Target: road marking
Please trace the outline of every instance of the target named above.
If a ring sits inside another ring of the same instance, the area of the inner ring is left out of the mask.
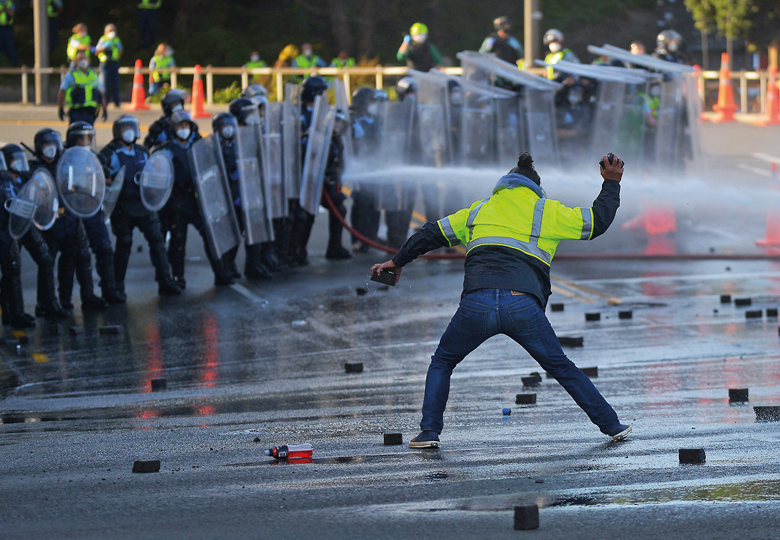
[[[780,273],[776,272],[765,272],[761,273],[747,273],[698,275],[680,276],[652,276],[632,278],[594,279],[578,281],[581,283],[594,283],[607,284],[634,283],[671,281],[710,280],[708,281],[719,280],[729,281],[740,280],[746,278],[765,278],[767,277],[780,278]]]
[[[741,163],[736,166],[743,170],[766,177],[770,177],[771,173],[769,171],[745,164]]]
[[[755,158],[770,162],[780,162],[780,157],[773,156],[763,153],[754,153],[752,154]]]
[[[244,286],[238,283],[234,283],[229,287],[241,295],[253,302],[269,302],[256,294]]]
[[[609,304],[619,304],[622,302],[621,298],[606,294],[592,288],[584,286],[581,281],[577,283],[558,277],[551,277],[551,281],[554,281],[559,291],[555,291],[570,297],[579,299],[591,304],[595,303],[596,299],[605,299]],[[570,289],[569,294],[562,292],[563,288]],[[583,293],[579,296],[577,293]],[[597,297],[594,299],[591,297]]]

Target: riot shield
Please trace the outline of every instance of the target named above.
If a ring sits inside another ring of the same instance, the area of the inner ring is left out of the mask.
[[[496,118],[496,134],[497,164],[501,167],[513,167],[520,152],[528,147],[525,137],[526,130],[524,118],[521,112],[521,103],[519,98],[515,96],[511,98],[495,100]]]
[[[66,150],[59,160],[56,170],[56,183],[59,191],[61,202],[67,209],[80,218],[86,218],[94,215],[101,209],[106,187],[103,169],[95,154],[89,148],[76,146]]]
[[[417,112],[418,124],[421,146],[421,157],[422,165],[440,168],[452,163],[452,152],[450,140],[450,114],[447,96],[447,79],[430,73],[425,73],[409,70],[409,74],[414,78],[418,85],[417,98]]]
[[[116,174],[111,184],[106,191],[103,203],[103,209],[105,222],[108,223],[111,215],[116,206],[121,193],[124,182],[125,172],[126,171],[125,166],[122,166]]]
[[[198,193],[198,199],[209,244],[212,253],[219,257],[240,243],[241,235],[234,211],[227,178],[219,159],[221,152],[219,141],[215,139],[214,135],[210,135],[193,144],[188,151],[188,156],[192,172],[193,179]]]
[[[495,138],[492,88],[473,84],[467,84],[463,82],[463,102],[460,126],[453,126],[451,130],[460,130],[460,142],[461,160],[464,166],[475,167],[489,164],[494,161]]]
[[[273,240],[273,234],[270,224],[266,202],[266,195],[262,175],[262,140],[259,135],[260,131],[256,126],[242,126],[237,129],[234,139],[238,169],[243,221],[247,244],[252,245]]]
[[[328,157],[332,132],[336,109],[328,104],[326,98],[322,95],[315,97],[314,108],[308,134],[308,141],[303,169],[301,190],[299,201],[302,208],[310,214],[316,214],[320,202],[321,194]]]
[[[285,190],[283,171],[284,166],[282,133],[283,129],[283,119],[284,103],[279,102],[269,103],[265,107],[264,123],[265,127],[263,137],[263,178],[266,185],[266,191],[269,195],[268,202],[270,219],[282,218],[287,216],[289,207]]]
[[[624,146],[621,142],[620,137],[621,133],[619,129],[623,112],[623,107],[626,90],[626,84],[621,82],[607,81],[600,81],[598,89],[598,94],[592,126],[591,141],[591,150],[594,155],[602,156],[607,152],[613,152],[621,156],[627,155],[621,151]]]
[[[528,149],[535,161],[555,165],[559,164],[559,157],[554,104],[554,96],[552,91],[526,88],[524,99],[524,109],[526,120]]]
[[[686,122],[685,129],[686,139],[690,147],[690,157],[693,165],[690,172],[694,172],[703,171],[703,152],[701,140],[700,127],[702,108],[702,102],[698,91],[697,78],[693,73],[683,77],[684,83],[684,87]]]
[[[404,101],[386,101],[381,103],[380,108],[381,135],[380,148],[380,163],[385,166],[395,166],[407,163],[412,139],[413,109],[413,100],[408,99]]]
[[[346,114],[349,110],[349,102],[345,82],[341,79],[337,78],[333,81],[334,95],[335,93],[336,108],[345,112]],[[342,140],[344,144],[345,152],[347,160],[354,155],[354,151],[352,138],[347,130],[342,136]]]
[[[683,83],[682,79],[672,79],[661,83],[660,105],[658,111],[655,144],[655,164],[664,168],[674,168],[682,162],[684,148],[682,141],[684,122],[682,112],[682,87]]]
[[[38,168],[30,179],[21,187],[17,196],[6,201],[6,207],[9,213],[9,232],[13,239],[22,238],[33,224],[40,230],[46,230],[52,226],[58,214],[59,204],[54,180],[49,172],[42,168]]]
[[[153,212],[158,211],[164,207],[170,196],[173,188],[174,174],[172,159],[166,152],[157,151],[150,156],[142,172],[138,181],[142,202],[146,209]]]
[[[283,128],[282,132],[283,144],[284,193],[288,200],[298,199],[300,192],[302,159],[301,152],[301,137],[300,130],[301,126],[299,104],[299,86],[294,84],[286,84],[285,89],[285,96],[284,107],[282,116]]]

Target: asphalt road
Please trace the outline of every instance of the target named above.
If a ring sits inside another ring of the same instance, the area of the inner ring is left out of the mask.
[[[158,299],[145,245],[131,256],[127,304],[94,315],[75,310],[72,319],[56,325],[44,322],[24,336],[30,343],[0,345],[0,529],[2,538],[381,538],[418,537],[708,539],[768,540],[777,538],[780,495],[779,423],[756,421],[755,406],[780,406],[780,341],[777,318],[766,311],[780,306],[780,263],[773,260],[627,260],[561,258],[553,263],[554,302],[564,304],[564,311],[547,313],[559,336],[582,337],[584,346],[564,349],[577,366],[599,368],[594,383],[634,431],[627,442],[614,443],[600,433],[552,378],[537,387],[523,388],[520,378],[541,369],[522,349],[505,337],[491,338],[455,370],[440,451],[410,450],[405,444],[417,433],[425,372],[431,354],[457,305],[462,281],[462,261],[418,261],[406,268],[399,286],[385,290],[366,279],[370,265],[388,258],[375,250],[342,263],[324,260],[326,218],[316,221],[309,266],[292,269],[264,283],[239,280],[235,286],[215,288],[198,238],[188,245],[187,288],[182,297]],[[709,126],[705,130],[723,152],[722,177],[704,184],[714,198],[681,216],[670,248],[677,253],[761,253],[752,240],[763,233],[766,216],[738,200],[741,214],[721,202],[734,197],[733,181],[755,194],[770,182],[760,174],[726,177],[742,165],[760,168],[768,159],[734,148],[755,148],[769,156],[777,146],[777,131],[741,126]],[[619,218],[606,236],[592,243],[562,246],[559,253],[643,253],[650,241],[618,227],[641,205],[626,184]],[[305,442],[315,447],[312,462],[278,462],[262,454],[267,447]],[[540,527],[532,531],[513,530],[513,507],[531,504],[539,507]],[[2,141],[18,135],[29,141],[35,127],[0,123]],[[702,448],[706,453],[705,464],[680,465],[680,448]],[[23,260],[27,310],[34,308],[35,281],[27,258]],[[131,473],[135,460],[161,460],[159,473]],[[729,388],[749,388],[749,403],[729,404]],[[402,432],[404,445],[384,446],[383,433]],[[535,392],[536,406],[515,405],[515,395]],[[721,294],[751,299],[750,307],[720,302]],[[346,362],[362,362],[364,372],[345,374]],[[100,334],[105,325],[121,326],[119,335]],[[166,389],[152,392],[152,379],[165,379]],[[585,322],[585,313],[601,313],[600,322]],[[566,197],[579,196],[560,179]],[[593,199],[596,183],[581,189]],[[83,333],[70,335],[71,326],[83,327]],[[758,310],[760,317],[748,319],[745,312]],[[12,115],[3,107],[0,120]]]

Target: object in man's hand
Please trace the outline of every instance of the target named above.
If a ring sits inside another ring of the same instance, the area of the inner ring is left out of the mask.
[[[607,156],[610,165],[613,164],[613,163],[615,156],[614,154],[610,152]],[[605,164],[603,159],[599,161],[599,166],[603,169],[605,168]],[[625,162],[623,162],[623,165],[625,165]]]
[[[388,270],[384,270],[380,275],[376,271],[372,271],[370,280],[392,286],[396,285],[397,276],[395,273]]]

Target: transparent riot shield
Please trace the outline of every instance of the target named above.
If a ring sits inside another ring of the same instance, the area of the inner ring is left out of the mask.
[[[241,233],[234,211],[227,177],[219,159],[221,152],[219,142],[212,134],[193,144],[188,151],[188,156],[192,172],[193,180],[197,189],[199,203],[207,236],[212,253],[219,257],[240,243],[241,239]]]
[[[54,179],[46,169],[38,168],[30,179],[21,187],[16,197],[6,201],[6,208],[9,213],[9,234],[15,239],[22,238],[33,224],[40,230],[47,230],[52,226],[57,217],[59,208],[58,194]]]
[[[125,166],[122,166],[116,174],[106,192],[103,203],[103,209],[105,222],[108,223],[111,215],[116,206],[122,190],[124,182],[125,172],[126,171]]]
[[[422,73],[410,69],[409,74],[414,78],[418,85],[417,96],[417,115],[420,141],[421,165],[442,168],[452,163],[452,154],[450,140],[450,114],[447,96],[447,79],[430,73]]]
[[[242,126],[237,129],[234,139],[236,146],[236,155],[239,174],[239,185],[241,197],[242,213],[247,244],[252,245],[273,240],[273,236],[266,204],[266,196],[262,179],[262,141],[255,126]]]
[[[611,81],[599,81],[598,93],[592,125],[591,138],[591,150],[594,155],[602,156],[610,151],[622,156],[627,154],[621,152],[620,127],[626,90],[626,83]]]
[[[684,91],[686,110],[686,118],[685,132],[686,138],[690,147],[690,158],[692,162],[691,172],[703,171],[703,152],[701,138],[700,128],[702,108],[702,102],[698,90],[696,74],[689,74],[683,77],[684,83]]]
[[[524,117],[521,113],[521,103],[519,97],[495,100],[496,114],[496,138],[497,164],[501,167],[513,167],[521,151],[527,148],[527,143],[525,137],[526,130]]]
[[[334,95],[335,93],[336,108],[347,113],[349,110],[349,102],[345,82],[341,79],[337,78],[333,81]],[[344,144],[345,152],[347,160],[354,155],[353,142],[348,130],[341,137]]]
[[[526,120],[528,149],[535,161],[555,165],[559,164],[559,156],[555,117],[554,96],[552,91],[527,88],[523,101]]]
[[[102,205],[106,187],[103,169],[95,154],[87,147],[72,147],[65,151],[58,162],[56,170],[56,183],[59,191],[61,203],[72,213],[81,218],[91,217],[99,211]]]
[[[271,219],[287,217],[289,207],[286,196],[283,172],[284,167],[283,148],[283,121],[284,103],[279,102],[269,103],[265,106],[263,143],[263,176],[269,196],[268,201],[269,210]]]
[[[404,101],[386,101],[381,103],[380,110],[381,139],[380,144],[380,161],[383,166],[396,166],[407,163],[412,139],[413,102],[410,98]]]
[[[321,194],[328,157],[332,130],[335,117],[336,109],[328,104],[325,97],[321,95],[315,98],[314,106],[311,123],[308,133],[308,141],[303,169],[301,190],[299,201],[302,208],[311,214],[316,214],[320,202]]]
[[[458,135],[460,142],[461,162],[468,167],[476,167],[493,163],[494,159],[495,143],[493,100],[493,91],[491,87],[482,86],[474,84],[462,84],[463,104],[460,108],[460,126],[451,126],[451,132]],[[456,109],[456,105],[451,105],[451,109]]]
[[[166,152],[158,151],[152,154],[147,161],[137,181],[140,189],[140,194],[143,205],[148,210],[154,212],[161,210],[165,205],[170,197],[173,188],[174,174],[172,159]]]
[[[301,130],[299,95],[299,86],[295,84],[286,84],[285,89],[285,98],[282,116],[283,127],[282,132],[283,148],[284,192],[287,200],[297,200],[300,194],[302,158],[301,153]]]
[[[664,168],[676,168],[681,164],[684,151],[682,142],[683,126],[683,97],[682,92],[683,82],[680,78],[664,81],[661,85],[660,103],[658,111],[655,144],[655,162],[657,166]]]

